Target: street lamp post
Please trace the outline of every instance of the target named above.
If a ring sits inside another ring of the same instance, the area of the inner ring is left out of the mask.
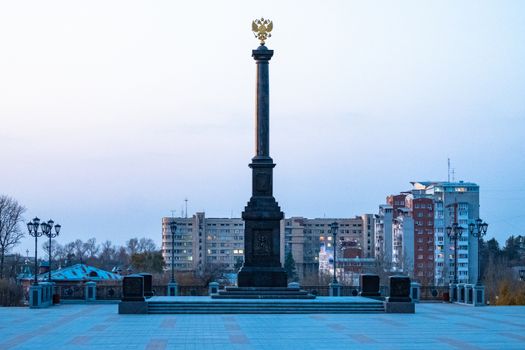
[[[474,237],[478,239],[478,273],[476,285],[481,287],[481,273],[480,258],[481,252],[480,250],[483,237],[487,234],[488,224],[484,222],[479,218],[477,218],[475,225],[474,223],[470,223],[468,227],[469,229],[469,233]]]
[[[454,241],[454,277],[453,284],[457,284],[458,282],[458,277],[457,279],[458,271],[458,251],[457,242],[459,238],[460,238],[462,234],[464,229],[459,225],[456,222],[451,225],[453,226],[449,226],[445,229],[447,230],[447,235],[450,239]]]
[[[334,267],[333,278],[332,284],[337,284],[338,282],[336,276],[336,257],[337,243],[336,239],[338,228],[339,226],[337,222],[334,222],[330,224],[331,230],[331,232],[333,236],[333,263]]]
[[[33,284],[38,286],[38,277],[37,279],[38,271],[38,259],[37,255],[38,247],[38,242],[37,244],[38,237],[42,236],[44,234],[41,230],[39,233],[38,229],[40,225],[40,220],[37,216],[33,220],[27,223],[27,226],[30,236],[35,237],[35,267],[34,280]]]
[[[52,238],[58,237],[61,227],[62,226],[58,224],[54,225],[54,221],[53,220],[49,220],[48,222],[41,225],[43,232],[49,239],[48,252],[49,262],[48,281],[51,282],[51,250]],[[54,226],[55,232],[53,233],[52,229]]]
[[[176,222],[172,221],[169,224],[170,230],[172,235],[171,246],[171,279],[170,283],[175,283],[174,266],[174,244],[176,229],[177,229]]]

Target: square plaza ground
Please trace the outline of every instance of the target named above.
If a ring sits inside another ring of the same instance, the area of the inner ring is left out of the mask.
[[[44,309],[14,308],[0,308],[0,349],[211,349],[431,349],[525,349],[525,307],[472,307],[438,303],[432,304],[417,304],[415,314],[328,314],[306,315],[302,314],[280,315],[118,315],[116,304],[62,305]]]

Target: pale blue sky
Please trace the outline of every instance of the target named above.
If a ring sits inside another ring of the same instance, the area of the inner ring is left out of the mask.
[[[254,64],[250,51],[258,45],[250,30],[250,20],[264,15],[274,20],[274,34],[267,44],[276,51],[270,66],[271,88],[271,154],[276,162],[274,193],[286,215],[345,217],[376,211],[387,195],[408,189],[412,180],[446,180],[447,157],[451,157],[457,180],[473,181],[481,186],[481,215],[489,224],[489,236],[504,237],[525,232],[525,164],[525,2],[521,1],[162,1],[67,1],[5,1],[0,4],[0,142],[0,192],[13,196],[28,208],[27,217],[52,218],[63,225],[61,242],[94,236],[100,241],[109,239],[119,244],[134,236],[148,236],[160,243],[161,217],[170,215],[171,208],[180,211],[187,196],[189,213],[205,209],[207,216],[238,217],[250,196],[250,163],[254,146]],[[18,250],[33,246],[28,237]]]

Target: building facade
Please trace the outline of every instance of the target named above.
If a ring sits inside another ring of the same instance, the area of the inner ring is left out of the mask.
[[[345,255],[357,252],[357,256],[351,258],[369,258],[375,256],[375,217],[372,213],[352,218],[321,218],[309,219],[302,217],[294,217],[283,220],[281,231],[284,237],[284,255],[291,251],[296,263],[297,271],[300,280],[309,275],[320,273],[333,274],[333,264],[334,246],[337,250],[336,258],[339,263]],[[333,222],[337,222],[339,226],[335,246],[330,226]],[[338,274],[343,274],[343,268],[338,266]]]
[[[204,212],[199,212],[189,218],[163,217],[162,222],[162,254],[167,268],[171,269],[173,263],[176,271],[202,273],[208,268],[216,266],[228,271],[234,271],[243,259],[244,249],[244,221],[240,218],[206,218]],[[174,238],[170,232],[170,222],[176,222],[177,228]],[[172,262],[172,237],[174,241],[174,259]]]
[[[434,219],[435,263],[434,280],[437,285],[445,285],[453,281],[454,269],[454,242],[447,236],[446,227],[456,223],[463,228],[463,234],[458,240],[458,283],[477,283],[477,267],[478,243],[476,238],[471,236],[468,231],[468,223],[474,223],[479,217],[479,186],[474,183],[460,181],[458,182],[412,182],[413,188],[411,192],[415,198],[430,198],[434,204]]]
[[[300,280],[307,276],[322,273],[333,274],[333,262],[334,242],[330,226],[335,220],[339,225],[337,237],[337,259],[359,259],[372,259],[375,254],[376,239],[375,235],[376,217],[372,213],[350,218],[326,218],[310,219],[302,217],[294,217],[283,219],[281,223],[281,263],[284,263],[286,253],[291,252],[296,264],[297,274]],[[172,217],[162,217],[162,253],[167,269],[171,269],[172,263],[176,271],[202,273],[211,266],[216,266],[228,271],[236,272],[243,261],[244,249],[244,221],[240,218],[207,218],[204,213],[200,212],[188,218]],[[173,238],[170,229],[170,222],[175,222],[178,227]],[[172,237],[174,244],[173,261],[171,260],[172,252]]]

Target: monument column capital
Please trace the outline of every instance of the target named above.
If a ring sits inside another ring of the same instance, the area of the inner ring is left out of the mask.
[[[269,50],[267,47],[262,45],[257,48],[258,49],[252,50],[252,57],[257,61],[269,61],[272,57],[274,52],[273,50]]]

